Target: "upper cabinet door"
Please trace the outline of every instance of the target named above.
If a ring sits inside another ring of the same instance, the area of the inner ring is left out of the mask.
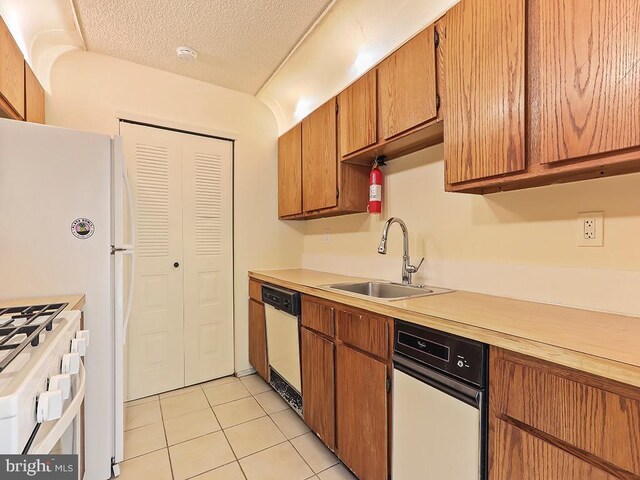
[[[304,118],[302,125],[303,193],[303,208],[305,212],[335,207],[337,203],[337,140],[336,117],[336,101],[335,97]]]
[[[379,135],[380,139],[386,140],[437,117],[436,82],[435,30],[433,25],[420,33],[382,62],[377,68],[378,80]]]
[[[544,164],[605,153],[640,145],[640,30],[637,25],[640,14],[640,0],[531,0],[530,5],[530,46],[529,59],[531,103],[531,153]]]
[[[442,22],[444,69],[445,115],[444,128],[444,148],[447,183],[451,184],[524,170],[525,163],[525,0],[462,0],[447,13]]]
[[[0,116],[7,116],[17,119],[25,119],[25,76],[24,59],[20,50],[0,16]],[[1,114],[4,110],[5,114]]]
[[[298,124],[279,138],[278,147],[278,205],[279,217],[293,215],[302,213],[302,164],[301,125]]]
[[[376,143],[377,139],[376,81],[376,70],[371,70],[338,95],[339,113],[340,143],[340,150],[341,158],[345,156]]]

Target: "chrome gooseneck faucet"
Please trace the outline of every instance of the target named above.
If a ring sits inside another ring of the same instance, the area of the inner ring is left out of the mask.
[[[416,267],[410,263],[408,230],[404,221],[397,217],[392,217],[388,219],[383,228],[381,240],[380,244],[378,248],[378,253],[382,254],[386,254],[387,250],[387,246],[388,230],[393,223],[399,224],[403,234],[403,255],[402,278],[402,284],[412,285],[412,275],[418,271],[424,260],[424,256]]]

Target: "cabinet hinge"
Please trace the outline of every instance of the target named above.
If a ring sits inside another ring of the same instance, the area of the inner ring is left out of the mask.
[[[340,194],[339,191],[338,187],[336,190],[336,198],[338,199]]]
[[[390,393],[391,389],[391,381],[390,377],[387,376],[386,383],[386,389],[387,393]]]
[[[335,113],[338,114],[339,110],[339,105],[336,101],[335,108]]]
[[[438,48],[440,43],[440,37],[437,28],[435,29],[434,30],[434,43],[436,48]]]
[[[439,111],[441,105],[441,101],[440,96],[439,94],[436,94],[436,110]]]

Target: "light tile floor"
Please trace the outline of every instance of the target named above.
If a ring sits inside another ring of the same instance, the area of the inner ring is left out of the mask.
[[[256,375],[239,378],[229,377],[125,403],[125,460],[121,465],[120,480],[307,480],[355,480],[355,478],[309,429],[298,416],[269,385]]]

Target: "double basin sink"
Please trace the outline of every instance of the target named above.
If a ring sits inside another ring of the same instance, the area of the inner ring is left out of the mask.
[[[411,285],[377,281],[369,282],[342,283],[327,285],[326,288],[344,291],[369,297],[390,300],[396,300],[447,293],[453,290],[427,286]]]

